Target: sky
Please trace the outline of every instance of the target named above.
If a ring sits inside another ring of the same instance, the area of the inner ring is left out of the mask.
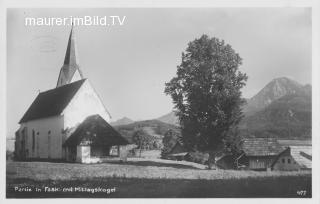
[[[117,16],[126,16],[123,26],[75,26],[75,31],[79,64],[84,77],[88,78],[110,113],[113,121],[125,116],[135,120],[154,119],[171,111],[173,107],[171,97],[164,94],[164,84],[175,76],[177,66],[181,61],[181,54],[187,47],[187,43],[205,34],[222,39],[231,46],[243,59],[243,65],[239,68],[249,76],[247,84],[243,91],[243,96],[249,98],[254,95],[273,79],[279,77],[288,77],[302,84],[311,84],[311,58],[312,54],[311,45],[311,9],[307,8],[206,8],[184,9],[172,8],[156,9],[121,8],[117,9],[7,9],[7,124],[8,128],[7,137],[11,139],[18,128],[18,122],[36,97],[38,93],[55,87],[60,69],[62,67],[71,26],[25,26],[25,17],[50,17]]]

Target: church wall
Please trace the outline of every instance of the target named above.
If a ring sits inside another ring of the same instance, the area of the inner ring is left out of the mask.
[[[27,131],[25,142],[26,159],[62,159],[62,144],[63,116],[55,116],[47,118],[34,120],[21,124],[22,129],[26,127]]]
[[[108,122],[110,121],[110,117],[100,99],[90,84],[88,80],[86,80],[77,93],[71,101],[63,112],[64,118],[64,127],[67,128],[71,128],[80,123],[87,117],[91,115],[98,114]]]
[[[15,155],[17,158],[18,159],[23,159],[25,155],[24,145],[25,139],[25,134],[24,132],[26,131],[26,127],[20,126],[18,130],[16,131],[15,136]],[[24,128],[25,128],[24,130],[23,128]]]

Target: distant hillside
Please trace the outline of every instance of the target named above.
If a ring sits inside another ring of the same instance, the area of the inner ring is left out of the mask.
[[[256,112],[261,110],[269,105],[274,101],[284,96],[294,94],[300,95],[310,91],[311,94],[311,86],[309,85],[304,86],[295,81],[285,77],[280,77],[282,78],[278,78],[274,79],[269,83],[260,91],[254,96],[251,98],[247,100],[247,104],[244,106],[243,111],[246,115],[250,115],[255,113]]]
[[[171,129],[179,131],[177,130],[179,129],[177,126],[159,121],[160,120],[147,120],[143,121],[139,121],[126,125],[115,126],[115,129],[119,131],[129,142],[132,142],[132,137],[135,131],[139,129],[142,129],[154,137],[161,139],[167,131]]]
[[[156,119],[157,120],[162,121],[162,122],[174,125],[178,125],[177,126],[179,125],[179,121],[178,118],[173,111]]]
[[[311,85],[302,85],[295,81],[285,77],[274,79],[269,83],[260,91],[256,95],[249,99],[247,99],[247,103],[243,109],[245,116],[240,124],[240,129],[243,134],[259,137],[270,137],[300,139],[311,138],[311,127],[312,123],[311,119],[312,113],[311,107],[312,99],[311,101],[312,89]],[[178,119],[173,112],[167,114],[158,118],[160,121],[171,124],[177,124]]]
[[[245,117],[242,121],[240,125],[240,129],[257,137],[270,137],[285,138],[298,139],[311,138],[312,122],[312,111],[311,92],[309,95],[307,92],[303,93],[299,92],[300,93],[285,95],[280,98],[275,100],[270,104],[266,107],[261,110],[256,112],[253,114]]]
[[[134,121],[129,118],[125,117],[122,118],[116,121],[110,123],[110,125],[114,126],[125,125],[133,123]]]

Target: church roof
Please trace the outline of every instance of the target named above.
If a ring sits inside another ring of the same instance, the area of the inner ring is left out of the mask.
[[[130,143],[107,122],[99,115],[97,114],[93,115],[87,117],[76,129],[65,142],[64,145],[66,146],[89,145],[105,145],[109,146],[122,145],[126,145]]]
[[[21,119],[19,123],[27,122],[27,121],[54,116],[61,114],[62,112],[80,88],[86,79],[83,79],[63,86],[43,92],[39,93],[38,95],[24,115]]]

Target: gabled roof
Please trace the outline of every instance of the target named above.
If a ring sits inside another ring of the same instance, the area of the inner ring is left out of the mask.
[[[77,92],[85,81],[87,79],[83,79],[60,87],[43,92],[39,93],[38,95],[24,115],[19,122],[20,123],[26,122],[32,120],[49,117],[58,115],[62,113],[62,112],[66,107]]]
[[[242,146],[242,150],[243,150],[246,156],[275,156],[279,154],[285,150],[285,148],[279,144],[275,138],[249,138],[245,139]]]
[[[130,143],[123,137],[108,123],[99,115],[97,114],[93,115],[87,117],[76,129],[65,142],[63,146],[75,146],[83,144],[90,145],[106,145],[110,146],[121,145],[126,145]]]
[[[176,156],[184,155],[188,153],[188,152],[178,140],[175,145],[172,148],[169,153],[169,155]]]
[[[290,146],[291,152],[291,154],[294,159],[298,164],[300,167],[310,169],[312,168],[312,147],[310,146]]]

